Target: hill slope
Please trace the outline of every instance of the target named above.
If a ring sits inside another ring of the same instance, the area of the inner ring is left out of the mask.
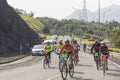
[[[19,51],[19,47],[22,42],[23,46],[24,52],[27,52],[27,47],[25,46],[27,43],[36,44],[40,44],[38,43],[42,42],[42,40],[35,32],[35,31],[30,28],[19,15],[15,12],[13,8],[8,5],[6,0],[0,0],[0,56],[4,56],[17,55]]]
[[[20,14],[21,17],[30,27],[31,28],[37,33],[40,35],[41,34],[43,34],[43,28],[45,27],[44,24],[39,21],[39,20],[32,17],[26,16],[28,15]]]

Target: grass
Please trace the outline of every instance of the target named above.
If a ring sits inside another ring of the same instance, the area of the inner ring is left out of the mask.
[[[22,14],[20,14],[21,17],[32,29],[39,34],[42,34],[42,30],[44,26],[39,20],[32,17],[27,16]]]
[[[47,35],[46,40],[52,39],[52,35]]]
[[[109,48],[110,52],[111,51],[120,53],[120,48],[110,47]]]
[[[52,35],[51,35],[39,34],[43,39],[47,40],[52,39]]]

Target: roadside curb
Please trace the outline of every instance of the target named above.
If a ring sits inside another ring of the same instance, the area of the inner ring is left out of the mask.
[[[23,56],[19,58],[12,60],[4,62],[1,62],[0,65],[3,64],[5,64],[13,62],[24,58],[28,56],[29,56],[31,55],[27,55]]]

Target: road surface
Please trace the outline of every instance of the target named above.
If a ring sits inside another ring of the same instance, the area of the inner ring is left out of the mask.
[[[56,54],[52,53],[52,59],[51,68],[43,69],[43,59],[34,63],[34,65],[25,66],[12,69],[9,69],[0,71],[0,80],[62,80],[61,75],[58,68],[58,56]],[[79,52],[80,62],[79,60],[79,65],[75,67],[75,73],[73,78],[71,78],[68,76],[67,80],[120,80],[120,68],[114,65],[113,63],[109,62],[109,70],[107,71],[105,76],[103,75],[102,70],[96,70],[96,66],[94,60],[93,61],[93,56],[87,52],[85,54],[82,50]],[[17,61],[20,62],[22,61]]]

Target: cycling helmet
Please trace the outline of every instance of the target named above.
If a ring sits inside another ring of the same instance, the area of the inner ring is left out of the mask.
[[[74,40],[74,44],[77,44],[77,42],[78,41]]]
[[[105,44],[105,42],[103,41],[101,41],[101,44]]]
[[[97,39],[96,38],[95,43],[98,43],[101,42]]]
[[[70,43],[70,41],[68,40],[66,40],[65,43]]]
[[[60,45],[63,45],[63,41],[61,39],[59,42]]]
[[[47,43],[48,44],[50,44],[49,40]]]

